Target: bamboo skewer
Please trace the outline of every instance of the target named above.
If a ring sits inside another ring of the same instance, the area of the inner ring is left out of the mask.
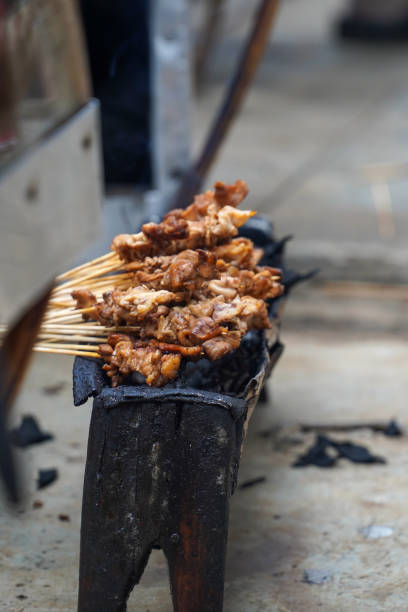
[[[95,310],[95,305],[91,306],[82,308],[75,308],[75,306],[71,306],[66,310],[70,311],[66,314],[72,313],[79,314],[83,315],[82,314],[88,313]],[[52,313],[50,313],[50,316],[52,316]]]
[[[38,352],[97,358],[102,358],[98,347],[107,342],[110,333],[140,333],[140,326],[128,325],[105,327],[97,321],[86,321],[82,316],[91,313],[96,314],[96,306],[92,305],[82,308],[77,308],[77,302],[72,296],[72,292],[76,289],[85,289],[91,291],[98,301],[107,290],[127,288],[133,285],[134,271],[127,271],[125,263],[120,260],[116,253],[108,253],[102,256],[68,271],[57,278],[58,285],[52,291],[49,302],[34,348]],[[0,325],[0,338],[8,332],[6,325]],[[272,279],[277,281],[281,278],[277,276]]]
[[[121,261],[120,263],[115,266],[103,267],[105,268],[95,270],[84,275],[80,277],[72,279],[62,285],[57,287],[54,293],[58,294],[60,290],[66,291],[68,287],[73,289],[78,286],[85,281],[95,278],[112,271],[121,269],[123,265]]]
[[[76,279],[80,278],[89,274],[93,274],[99,271],[113,269],[119,266],[124,268],[125,264],[119,257],[115,252],[108,258],[104,258],[107,260],[94,263],[90,262],[87,264],[83,264],[75,273],[72,270],[69,275],[65,276],[65,274],[57,277],[57,282],[70,282],[73,278]]]
[[[117,258],[119,259],[115,252],[109,252],[95,259],[73,268],[58,276],[56,280],[59,282],[76,275],[86,269],[99,264],[102,262],[105,262],[110,259]]]
[[[107,339],[107,335],[101,336],[87,336],[85,337],[81,335],[77,334],[69,334],[69,340],[75,340],[81,342],[85,341],[91,343],[99,344],[103,344]],[[57,341],[66,341],[66,334],[60,334],[40,334],[38,338],[39,338],[38,342],[41,343],[50,339]]]
[[[54,308],[71,308],[73,305],[73,301],[69,302],[66,302],[60,301],[56,298],[51,298],[48,303],[49,305],[48,307],[52,306]]]
[[[64,320],[71,320],[77,317],[79,321],[82,321],[82,314],[90,313],[95,311],[95,306],[87,307],[82,309],[78,309],[70,308],[64,310],[66,311],[54,314],[52,313],[45,317],[44,322],[52,321],[56,322]]]
[[[40,330],[49,331],[56,331],[60,329],[62,332],[65,331],[70,334],[73,331],[79,331],[85,334],[89,331],[93,332],[98,331],[102,333],[106,332],[135,331],[135,332],[140,331],[140,326],[125,326],[107,327],[103,327],[97,324],[89,324],[91,325],[85,324],[74,325],[74,324],[61,325],[55,324],[47,324],[42,326]]]
[[[36,352],[43,352],[53,354],[53,353],[58,354],[64,354],[74,356],[91,357],[95,358],[99,358],[102,356],[96,352],[67,349],[54,348],[50,347],[45,348],[37,345],[32,348]]]
[[[40,342],[35,345],[39,348],[48,348],[65,349],[81,350],[83,351],[94,350],[98,347],[91,345],[70,343],[58,344],[54,344],[46,342]]]
[[[102,278],[103,276],[113,272],[120,271],[123,267],[119,264],[114,267],[110,266],[109,268],[105,267],[92,270],[80,276],[69,279],[63,283],[56,286],[53,293],[59,293],[62,289],[62,291],[66,291],[70,287],[74,288],[80,285],[85,283],[86,280],[89,283],[93,279]]]
[[[94,327],[90,329],[81,325],[75,325],[70,324],[66,325],[60,325],[56,324],[54,325],[50,325],[42,326],[40,330],[40,334],[55,335],[70,335],[75,334],[79,335],[84,336],[88,335],[96,337],[107,337],[106,328],[100,325]]]
[[[69,323],[67,322],[76,323],[81,323],[82,319],[81,315],[73,314],[65,314],[63,315],[57,316],[50,318],[45,319],[44,322],[47,323],[51,322],[58,323]]]

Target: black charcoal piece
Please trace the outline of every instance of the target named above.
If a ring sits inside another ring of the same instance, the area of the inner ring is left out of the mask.
[[[273,226],[269,219],[260,215],[251,218],[240,228],[239,232],[240,236],[248,238],[254,242],[259,248],[268,249],[272,252],[281,254],[286,242],[292,238],[288,236],[279,241],[271,240],[271,236],[273,235]]]
[[[391,437],[399,437],[403,435],[403,430],[395,420],[391,420],[386,427],[384,431],[384,435]]]
[[[46,487],[53,483],[58,477],[58,471],[54,467],[49,469],[40,469],[38,472],[37,489],[41,489]]]
[[[285,295],[297,284],[313,278],[319,273],[319,269],[316,268],[304,273],[298,273],[291,270],[287,270],[284,276]]]
[[[89,397],[93,397],[97,395],[106,383],[106,379],[102,369],[103,362],[100,360],[85,358],[82,359],[74,363],[73,385],[74,405],[77,406],[81,405],[86,402]]]
[[[330,445],[325,437],[321,436],[317,436],[315,443],[310,447],[306,453],[298,458],[293,465],[293,467],[303,467],[311,465],[324,468],[333,467],[337,461],[337,457],[328,453],[328,449]]]
[[[29,414],[23,417],[21,424],[18,427],[11,430],[9,435],[10,441],[14,446],[22,448],[32,445],[41,443],[53,439],[53,435],[47,432],[42,432],[35,418]]]
[[[259,477],[247,480],[243,482],[239,485],[239,489],[243,489],[251,487],[255,485],[260,484],[266,481],[266,477],[265,476],[261,476]]]
[[[322,584],[328,582],[331,578],[333,574],[330,570],[314,569],[304,570],[303,578],[302,582],[309,584]]]
[[[359,445],[354,444],[350,442],[344,441],[346,442],[332,443],[339,453],[339,457],[345,458],[355,463],[386,463],[385,459],[381,457],[373,455],[366,447]]]
[[[47,385],[42,388],[43,393],[47,395],[57,395],[66,387],[66,383],[65,381],[61,381],[51,385]]]
[[[364,463],[368,464],[381,463],[386,463],[385,459],[381,457],[373,455],[366,447],[347,441],[338,442],[325,436],[318,435],[314,444],[310,447],[306,453],[298,458],[293,465],[293,467],[303,467],[309,465],[313,465],[319,467],[333,467],[339,458],[344,458],[356,463]],[[335,452],[335,455],[328,453],[329,449]]]
[[[333,424],[304,424],[300,426],[302,432],[326,432],[330,431],[343,432],[347,432],[365,429],[369,429],[377,433],[382,433],[387,436],[395,437],[404,435],[404,430],[395,420],[391,420],[389,423],[385,424],[382,422],[375,422],[347,423],[343,424],[339,423]]]
[[[284,254],[286,245],[293,237],[289,235],[278,241],[273,238],[273,226],[268,219],[262,216],[258,215],[249,220],[240,228],[239,235],[250,239],[254,242],[256,246],[262,248],[264,253],[259,265],[266,265],[281,268],[283,274],[283,278],[285,290],[285,295],[289,292],[291,288],[297,284],[315,276],[319,270],[314,270],[304,273],[298,273],[285,267],[284,262]]]

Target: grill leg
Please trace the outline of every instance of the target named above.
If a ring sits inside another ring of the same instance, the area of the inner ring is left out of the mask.
[[[200,408],[191,407],[184,411],[178,431],[177,457],[173,464],[172,486],[169,496],[168,529],[172,532],[169,539],[164,539],[161,543],[168,561],[174,608],[175,612],[221,612],[223,608],[224,577],[229,515],[229,499],[236,474],[243,424],[235,422],[227,411],[220,409],[204,410]]]
[[[243,416],[236,421],[228,410],[216,406],[188,405],[180,402],[161,405],[156,403],[132,404],[127,403],[106,411],[95,399],[90,430],[85,477],[81,537],[79,612],[123,612],[130,592],[141,576],[153,545],[160,545],[168,561],[174,608],[175,612],[221,612],[223,605],[224,573],[228,523],[229,498],[236,478],[242,437]]]
[[[222,612],[223,608],[224,580],[226,549],[227,541],[227,524],[219,525],[218,533],[210,532],[198,517],[196,509],[188,509],[180,519],[179,527],[180,535],[180,544],[175,551],[165,551],[168,561],[173,603],[175,612]]]
[[[135,503],[133,482],[136,475],[135,457],[133,452],[129,453],[129,447],[123,449],[120,427],[112,428],[109,416],[95,401],[90,428],[84,486],[82,515],[78,612],[122,612],[126,611],[126,602],[133,587],[139,580],[150,556],[152,536],[148,529],[143,533],[139,528],[141,517],[135,516]]]

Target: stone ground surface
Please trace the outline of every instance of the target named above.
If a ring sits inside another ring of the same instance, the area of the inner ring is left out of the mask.
[[[382,47],[342,45],[331,35],[333,24],[347,4],[338,0],[294,0],[283,3],[269,46],[252,90],[211,174],[210,180],[245,178],[250,188],[251,206],[272,217],[280,234],[294,234],[296,238],[289,254],[296,265],[320,265],[324,277],[406,281],[408,215],[406,211],[408,172],[408,113],[407,46]],[[232,10],[225,27],[227,35],[212,57],[208,86],[201,98],[194,114],[197,148],[214,112],[237,55],[242,28],[237,30],[238,15],[244,15],[249,23],[251,3],[234,0],[229,6],[240,5],[241,12]],[[365,175],[365,166],[384,164],[404,165],[399,175],[388,180],[391,201],[380,194],[378,202],[373,199],[372,182]]]
[[[408,520],[406,509],[408,482],[408,437],[389,438],[367,429],[332,435],[367,445],[373,453],[387,458],[385,465],[355,465],[342,460],[335,469],[291,468],[294,459],[312,443],[315,434],[300,432],[299,423],[325,424],[385,421],[396,417],[402,425],[407,423],[408,365],[407,322],[402,317],[407,295],[344,296],[334,284],[305,286],[293,294],[287,308],[282,337],[287,346],[270,384],[270,403],[258,406],[252,421],[241,464],[240,481],[262,476],[267,480],[250,488],[238,490],[232,499],[225,600],[225,612],[298,612],[320,610],[331,612],[407,611],[406,570],[408,559]],[[54,432],[55,440],[18,452],[24,462],[29,492],[24,510],[12,517],[3,507],[0,516],[0,608],[8,612],[49,611],[74,612],[76,603],[81,493],[90,405],[73,408],[70,389],[71,359],[42,356],[35,359],[14,416],[35,412],[44,429]],[[166,563],[160,551],[155,550],[140,585],[132,592],[128,607],[129,612],[171,612]],[[60,477],[50,488],[35,491],[37,468],[58,467]],[[368,540],[359,530],[374,525],[390,528],[391,536]],[[304,582],[305,570],[325,579],[320,585]],[[333,326],[332,313],[343,311],[343,325]],[[32,508],[35,499],[43,502],[42,508]],[[323,307],[320,318],[310,315]],[[70,521],[60,521],[60,514],[68,515]]]
[[[355,465],[341,461],[335,469],[291,468],[293,461],[313,440],[315,435],[302,433],[298,424],[386,421],[393,417],[407,425],[408,359],[407,289],[401,284],[407,276],[405,240],[408,222],[405,206],[406,182],[391,180],[392,217],[387,209],[375,208],[370,185],[362,179],[362,170],[368,163],[403,163],[407,158],[407,109],[406,48],[374,49],[338,46],[329,35],[329,24],[344,3],[332,0],[299,0],[285,3],[270,48],[243,113],[213,170],[212,177],[227,180],[244,177],[251,187],[251,204],[274,219],[279,234],[292,233],[297,237],[289,247],[290,258],[299,268],[321,267],[320,284],[310,284],[295,291],[288,304],[282,334],[286,348],[270,385],[271,400],[255,410],[239,472],[241,481],[263,475],[267,480],[251,488],[238,490],[232,500],[225,602],[225,612],[327,612],[406,611],[408,607],[406,589],[407,545],[408,437],[388,438],[365,429],[336,435],[340,438],[360,442],[387,459],[386,465]],[[21,414],[34,413],[56,440],[18,453],[24,463],[28,492],[25,506],[15,516],[0,508],[0,609],[9,612],[37,611],[74,612],[76,603],[81,495],[90,405],[74,409],[71,394],[71,358],[36,357],[15,410],[15,421]],[[166,565],[160,552],[155,551],[140,585],[131,593],[129,612],[171,612]],[[238,29],[232,31],[218,51],[209,85],[195,112],[196,146],[213,112],[236,52]],[[57,466],[60,478],[41,492],[34,489],[37,469]],[[386,537],[369,539],[359,530],[371,526],[383,526]],[[320,585],[304,582],[305,572],[321,581]],[[393,236],[385,236],[394,222]],[[42,502],[42,507],[32,508],[35,500]],[[355,282],[362,279],[376,284]]]

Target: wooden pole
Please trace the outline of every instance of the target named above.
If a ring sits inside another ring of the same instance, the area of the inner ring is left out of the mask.
[[[174,199],[168,207],[168,209],[184,207],[190,204],[195,194],[200,191],[203,182],[216,158],[225,137],[242,104],[246,94],[254,77],[269,38],[270,30],[277,14],[279,0],[262,0],[234,74],[213,123],[199,158],[191,169],[186,174]]]
[[[51,286],[43,294],[36,303],[26,310],[4,337],[0,351],[0,471],[9,494],[10,500],[17,503],[20,497],[19,492],[17,475],[8,441],[6,429],[7,417],[28,366],[34,344],[38,334],[52,288]]]

